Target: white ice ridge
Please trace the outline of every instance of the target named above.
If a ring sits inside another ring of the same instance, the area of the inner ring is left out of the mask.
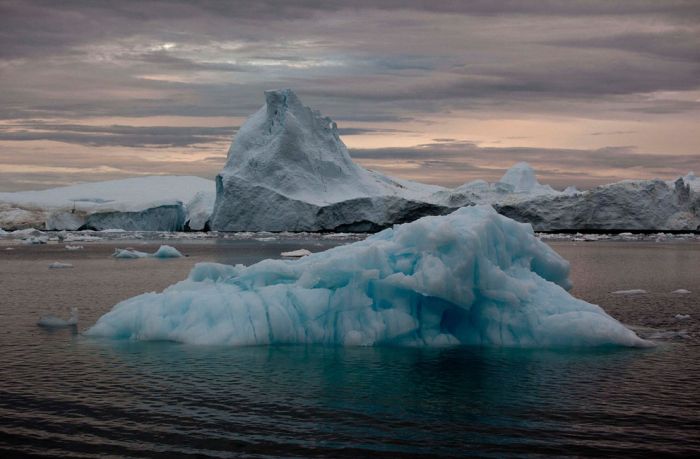
[[[181,230],[186,223],[192,229],[202,229],[212,210],[215,190],[213,181],[193,176],[145,176],[141,177],[81,184],[38,191],[28,191],[8,193],[0,193],[0,226],[11,228],[35,227],[51,230],[76,230],[84,226],[100,229],[117,228],[133,230]],[[188,214],[191,207],[192,215]]]
[[[249,267],[202,263],[195,265],[188,278],[159,293],[144,294],[119,303],[86,332],[88,336],[140,340],[168,340],[185,343],[241,346],[280,343],[318,343],[342,345],[397,345],[420,346],[469,345],[524,347],[645,346],[649,344],[597,306],[575,298],[567,292],[569,263],[534,236],[531,226],[503,217],[486,205],[460,209],[444,217],[427,217],[383,231],[365,240],[293,260],[266,260]]]

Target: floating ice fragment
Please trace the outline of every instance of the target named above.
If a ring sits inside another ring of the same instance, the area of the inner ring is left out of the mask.
[[[43,327],[56,328],[73,326],[77,325],[79,317],[78,308],[71,308],[71,313],[69,319],[62,319],[54,315],[50,315],[42,316],[36,324]]]
[[[116,249],[112,256],[115,258],[128,259],[145,258],[149,257],[158,258],[176,258],[183,257],[182,253],[173,247],[168,245],[161,245],[157,251],[152,254],[135,250],[130,248],[124,249]]]
[[[686,330],[679,331],[661,331],[653,333],[646,338],[656,340],[660,340],[680,338],[686,339],[691,338],[689,334]]]
[[[47,236],[30,236],[22,241],[23,244],[28,245],[34,245],[45,244],[49,241]]]
[[[690,294],[691,292],[691,291],[684,289],[678,289],[671,292],[673,294]]]
[[[691,316],[687,314],[676,314],[674,317],[675,319],[679,321],[686,320],[690,319]]]
[[[522,347],[642,346],[651,345],[598,307],[567,294],[569,264],[548,246],[535,237],[530,225],[522,224],[497,214],[490,206],[464,207],[444,217],[428,217],[378,233],[362,241],[307,256],[299,260],[266,260],[249,267],[197,264],[188,278],[159,293],[144,294],[119,303],[88,330],[86,335],[139,340],[166,340],[197,344],[246,345],[281,343],[317,343],[349,345],[397,345],[420,346],[467,345]]]
[[[122,259],[128,259],[145,258],[151,255],[150,254],[132,249],[129,248],[125,249],[119,249],[117,248],[111,257]]]
[[[156,258],[176,258],[183,257],[182,253],[173,247],[168,245],[161,245],[159,248],[152,256]]]
[[[643,294],[647,293],[647,291],[642,289],[632,289],[628,290],[622,290],[611,292],[611,294],[618,295],[630,295]]]
[[[68,244],[64,246],[66,250],[73,251],[80,250],[84,248],[82,245],[68,245]]]
[[[57,262],[53,262],[49,266],[48,265],[49,269],[58,269],[69,268],[73,268],[73,265],[69,263]]]
[[[283,252],[280,255],[284,257],[299,258],[310,255],[313,253],[306,249],[298,249],[298,250]]]

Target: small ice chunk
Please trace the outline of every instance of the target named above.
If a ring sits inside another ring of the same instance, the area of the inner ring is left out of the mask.
[[[670,339],[681,338],[685,339],[690,338],[689,334],[685,329],[680,331],[662,331],[656,332],[652,334],[647,337],[649,339]]]
[[[612,294],[617,295],[630,295],[643,294],[647,293],[647,291],[642,289],[631,289],[627,290],[622,290],[611,292]]]
[[[679,321],[686,320],[690,319],[691,316],[687,314],[676,314],[674,317],[675,319]]]
[[[82,245],[65,245],[65,249],[71,251],[80,250],[84,248]]]
[[[58,269],[69,268],[73,268],[73,265],[69,263],[57,262],[53,262],[49,266],[48,265],[49,269]]]
[[[183,257],[182,253],[173,247],[168,245],[161,245],[157,251],[152,254],[135,250],[130,248],[122,249],[116,249],[112,256],[115,258],[128,259],[145,258],[149,257],[158,258],[176,258]]]
[[[128,259],[145,258],[149,256],[149,253],[143,252],[128,248],[124,249],[119,249],[117,248],[111,257],[122,259]]]
[[[182,253],[173,247],[168,245],[161,245],[159,248],[152,256],[156,258],[176,258],[183,257]]]
[[[298,249],[298,250],[283,252],[280,255],[284,257],[299,258],[310,255],[313,253],[306,249]]]
[[[45,244],[49,241],[47,236],[31,236],[21,241],[26,245],[34,245]]]
[[[671,292],[673,294],[690,294],[691,292],[691,291],[684,289],[678,289]]]
[[[68,327],[77,325],[79,316],[78,312],[78,308],[71,308],[71,313],[69,319],[62,319],[54,315],[50,315],[42,316],[36,324],[43,327],[52,328]]]

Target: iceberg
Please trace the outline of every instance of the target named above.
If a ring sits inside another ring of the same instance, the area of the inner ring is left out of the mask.
[[[474,204],[499,204],[516,203],[531,200],[538,197],[547,196],[572,195],[579,192],[573,187],[569,187],[563,192],[558,191],[548,185],[539,184],[534,170],[527,162],[518,162],[506,171],[500,180],[494,183],[489,183],[483,180],[476,180],[462,185],[453,189],[439,191],[429,198],[434,202],[450,207],[461,207]]]
[[[649,180],[627,180],[594,188],[583,192],[536,196],[525,200],[495,202],[494,206],[498,212],[516,220],[531,223],[537,231],[584,230],[648,230],[671,231],[695,231],[700,229],[700,194],[693,189],[690,184],[685,182],[687,176],[670,183],[659,179]]]
[[[148,254],[150,253],[135,250],[130,248],[124,249],[115,249],[115,251],[112,255],[112,257],[120,259],[129,259],[146,258],[150,257],[163,259],[170,258],[178,258],[183,257],[182,253],[172,246],[166,245],[162,245],[152,254]]]
[[[292,89],[265,91],[266,103],[241,126],[229,150],[226,165],[216,179],[216,198],[211,219],[211,229],[219,231],[344,231],[364,232],[375,231],[393,224],[411,221],[421,216],[449,213],[450,209],[428,201],[428,197],[444,188],[392,178],[363,168],[353,162],[339,135],[334,121],[303,105]]]
[[[38,228],[49,230],[67,230],[92,229],[96,230],[117,229],[140,231],[178,231],[184,229],[191,219],[197,220],[189,227],[206,224],[206,219],[200,214],[213,206],[214,183],[210,180],[189,176],[147,176],[132,178],[80,184],[38,191],[8,192],[0,193],[0,226],[7,229]],[[191,216],[188,207],[189,203],[193,206]]]
[[[146,293],[119,303],[85,332],[87,336],[137,340],[167,340],[185,343],[235,346],[286,343],[313,343],[368,346],[375,345],[431,346],[462,345],[524,347],[644,346],[651,345],[598,307],[570,296],[569,263],[536,237],[531,226],[499,215],[489,206],[465,207],[445,216],[427,217],[382,231],[362,241],[306,256],[297,260],[266,260],[249,267],[199,262],[187,278],[159,293]]]
[[[299,249],[297,250],[289,251],[285,252],[281,252],[281,256],[284,257],[294,258],[298,258],[310,255],[313,253],[307,249]]]
[[[59,262],[54,262],[49,265],[49,269],[56,269],[73,268],[73,265],[69,263]]]

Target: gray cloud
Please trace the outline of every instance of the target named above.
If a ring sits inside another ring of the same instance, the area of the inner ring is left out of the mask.
[[[236,129],[231,127],[176,127],[154,126],[141,127],[117,125],[107,126],[94,126],[63,124],[54,125],[43,123],[33,124],[15,125],[8,127],[0,127],[0,141],[29,141],[44,140],[91,146],[114,146],[137,147],[153,146],[162,147],[181,147],[219,141],[225,141],[231,138]]]
[[[670,128],[700,115],[700,2],[689,0],[646,1],[488,0],[438,2],[419,0],[359,0],[351,3],[337,0],[189,1],[0,0],[0,117],[7,125],[0,129],[0,157],[30,161],[11,149],[30,140],[52,140],[81,146],[111,147],[111,158],[71,157],[71,164],[107,163],[128,173],[181,170],[182,166],[148,161],[148,148],[220,148],[236,128],[173,128],[158,125],[90,127],[80,124],[87,118],[173,116],[200,117],[244,117],[261,106],[263,89],[293,87],[306,103],[339,121],[344,136],[410,134],[410,126],[427,127],[448,115],[476,120],[593,120],[598,123],[583,130],[604,145],[615,141],[605,137],[626,134],[625,140],[640,145],[644,129],[608,124],[611,120],[633,120]],[[588,164],[601,168],[641,168],[651,176],[698,164],[691,155],[641,155],[632,150],[491,149],[452,139],[460,134],[435,128],[435,143],[406,148],[353,151],[357,158],[368,161],[406,161],[416,168],[414,178],[437,182],[461,182],[457,172],[495,177],[489,161],[530,160],[554,180],[555,171],[568,180],[594,183],[579,172]],[[196,174],[213,175],[215,160],[189,165]],[[36,151],[36,156],[49,165],[58,157],[56,151]],[[529,134],[490,139],[492,144],[507,140],[540,138]],[[35,122],[22,126],[23,119],[51,119],[48,125]],[[677,147],[679,138],[666,139],[670,151]],[[143,150],[142,165],[133,161]],[[119,147],[131,154],[118,156]]]
[[[413,148],[352,149],[351,156],[360,162],[370,160],[372,164],[386,164],[381,170],[396,173],[402,171],[401,164],[406,163],[430,170],[431,183],[447,186],[456,186],[477,178],[495,181],[503,174],[504,169],[517,162],[524,161],[530,163],[537,171],[541,181],[562,188],[572,184],[585,188],[628,178],[620,174],[594,175],[593,171],[636,170],[647,178],[658,177],[668,179],[674,178],[682,171],[700,170],[700,155],[640,154],[632,147],[609,147],[597,149],[509,148],[483,147],[467,142],[426,144]],[[399,168],[393,168],[398,162]]]

